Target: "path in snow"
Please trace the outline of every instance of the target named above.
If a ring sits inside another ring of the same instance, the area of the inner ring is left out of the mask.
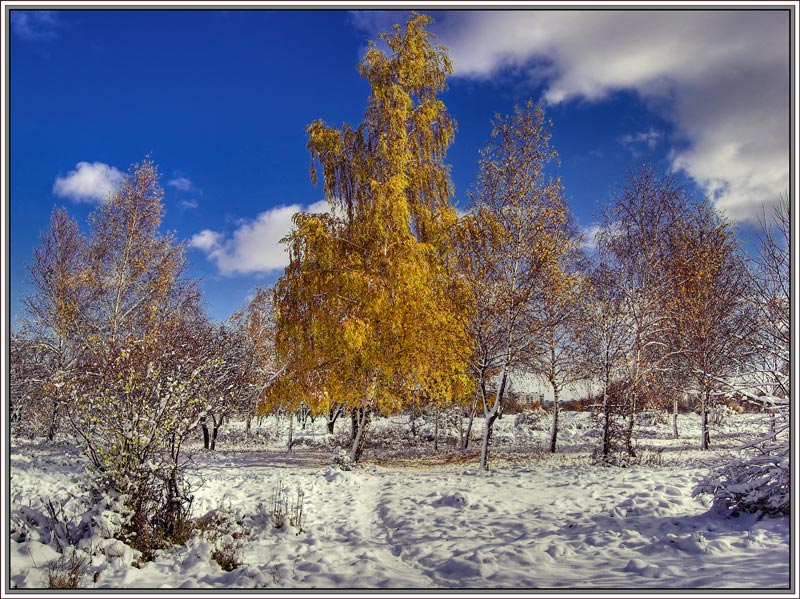
[[[83,583],[91,587],[93,573],[98,572],[97,588],[287,588],[347,589],[364,588],[425,589],[434,588],[532,589],[663,588],[786,588],[789,583],[789,518],[729,518],[710,511],[708,497],[691,498],[691,489],[708,471],[690,450],[673,454],[678,462],[657,467],[603,468],[590,465],[586,453],[531,457],[516,464],[498,459],[494,470],[482,474],[473,463],[420,467],[380,466],[373,462],[350,472],[329,467],[330,449],[302,445],[287,455],[276,442],[273,446],[249,447],[244,452],[223,444],[221,452],[199,452],[194,478],[204,483],[195,491],[194,516],[216,513],[227,522],[218,536],[195,536],[185,545],[162,550],[154,561],[131,568],[131,550],[114,539],[89,538],[82,548],[94,553]],[[75,446],[16,440],[11,452],[11,521],[17,527],[10,542],[12,584],[23,588],[46,586],[46,564],[59,557],[42,524],[46,497],[63,504],[66,517],[77,523],[85,510],[82,465]],[[270,500],[275,489],[282,488],[290,500],[303,491],[305,520],[303,533],[287,525],[279,531],[272,524]],[[210,555],[224,532],[239,536],[240,568],[225,573]],[[572,438],[583,444],[585,428],[575,426]],[[669,443],[654,433],[653,443]]]

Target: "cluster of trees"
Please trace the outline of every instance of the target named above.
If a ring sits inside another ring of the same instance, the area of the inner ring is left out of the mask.
[[[51,440],[63,425],[84,441],[98,490],[112,489],[124,495],[131,512],[129,534],[137,546],[149,550],[182,530],[192,499],[183,475],[189,459],[184,450],[185,440],[202,427],[208,447],[212,447],[220,425],[231,413],[254,413],[262,386],[273,368],[271,302],[260,296],[227,324],[213,324],[203,310],[195,282],[185,277],[184,245],[159,232],[163,210],[163,194],[156,165],[149,160],[133,166],[116,191],[90,215],[88,237],[62,208],[56,209],[28,267],[33,291],[26,299],[26,319],[12,340],[10,410],[13,430],[45,435]]]
[[[733,227],[706,202],[694,200],[673,179],[645,166],[633,172],[605,209],[596,255],[585,253],[559,180],[551,175],[557,159],[543,110],[529,102],[507,116],[496,115],[491,139],[482,153],[468,213],[458,219],[450,202],[452,191],[444,158],[454,127],[438,97],[450,68],[446,53],[425,30],[428,18],[419,15],[384,37],[390,56],[372,46],[359,66],[372,88],[362,125],[337,129],[318,121],[308,128],[311,157],[320,165],[331,212],[322,215],[298,214],[289,237],[290,264],[276,291],[276,349],[287,374],[273,389],[281,398],[292,397],[318,412],[342,405],[354,415],[353,460],[359,460],[370,413],[424,407],[436,412],[447,404],[465,405],[470,422],[480,407],[485,417],[480,465],[487,469],[493,424],[504,410],[509,374],[516,368],[538,373],[554,391],[550,451],[557,450],[560,391],[581,378],[602,383],[600,455],[605,459],[617,451],[635,455],[635,413],[674,404],[673,425],[676,435],[677,399],[687,393],[696,397],[703,423],[701,448],[709,446],[708,411],[723,393],[743,388],[752,397],[788,393],[788,339],[783,337],[781,355],[760,335],[767,330],[772,337],[788,334],[788,289],[778,285],[788,283],[788,239],[779,241],[766,221],[763,257],[754,272],[740,252]],[[788,223],[788,205],[783,205],[778,221]],[[780,319],[764,311],[782,310]]]
[[[318,121],[308,127],[313,180],[319,167],[330,208],[326,214],[297,214],[286,241],[290,262],[274,289],[263,289],[226,323],[211,323],[201,304],[196,284],[185,276],[184,246],[159,231],[163,209],[158,170],[150,160],[133,166],[114,194],[91,215],[86,238],[64,209],[56,209],[29,267],[33,292],[26,298],[26,322],[11,340],[11,412],[14,429],[52,437],[65,422],[84,442],[100,487],[125,494],[132,512],[130,529],[142,547],[178,533],[187,516],[192,494],[185,481],[186,439],[201,429],[206,447],[212,450],[221,424],[234,414],[249,419],[259,411],[299,409],[325,415],[330,432],[337,418],[349,412],[353,425],[352,460],[361,458],[373,414],[459,406],[469,418],[464,445],[479,407],[485,417],[480,465],[488,469],[493,424],[504,410],[511,371],[520,368],[540,374],[553,390],[550,451],[557,451],[560,392],[582,378],[601,383],[599,453],[605,458],[620,450],[633,455],[635,414],[643,408],[665,407],[683,394],[695,394],[703,419],[702,448],[710,444],[706,415],[720,393],[739,387],[755,401],[762,395],[789,397],[788,201],[776,213],[778,228],[765,221],[760,257],[748,264],[737,246],[734,229],[705,202],[692,200],[674,181],[645,166],[632,173],[605,210],[597,250],[587,254],[553,169],[558,160],[542,108],[530,102],[495,120],[491,139],[483,151],[468,213],[460,217],[451,202],[453,190],[444,156],[456,129],[440,97],[452,68],[446,52],[426,29],[429,18],[418,14],[383,37],[389,52],[370,46],[358,68],[372,87],[362,125],[335,128]]]

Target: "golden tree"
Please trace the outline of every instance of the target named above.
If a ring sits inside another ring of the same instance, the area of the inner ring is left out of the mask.
[[[744,263],[737,253],[737,246],[732,226],[721,218],[708,205],[699,205],[673,232],[669,265],[673,286],[668,297],[669,335],[685,372],[693,381],[699,396],[701,415],[701,449],[708,449],[710,438],[708,423],[708,412],[713,403],[715,393],[732,387],[727,379],[736,374],[753,329],[753,320],[749,301],[748,276]]]
[[[444,90],[451,65],[445,50],[426,29],[431,18],[414,14],[406,25],[381,36],[389,48],[388,54],[371,45],[358,67],[372,88],[363,122],[357,129],[345,124],[340,130],[317,120],[308,127],[311,159],[319,163],[331,213],[320,215],[298,214],[287,239],[291,262],[276,287],[277,343],[279,358],[287,364],[287,373],[275,391],[314,408],[331,399],[345,404],[356,412],[358,424],[351,454],[354,461],[359,460],[372,411],[396,411],[413,397],[442,403],[466,391],[468,384],[461,355],[468,342],[460,315],[463,292],[449,265],[449,230],[458,219],[450,200],[452,187],[443,157],[453,138],[455,126],[438,94]],[[316,170],[312,162],[312,180],[316,181]]]

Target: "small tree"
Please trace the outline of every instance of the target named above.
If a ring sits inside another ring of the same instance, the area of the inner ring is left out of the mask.
[[[251,414],[252,401],[248,377],[255,354],[242,330],[233,328],[226,324],[214,325],[210,323],[200,322],[196,332],[199,344],[198,351],[205,366],[199,376],[197,384],[203,404],[198,418],[203,434],[204,449],[215,451],[218,434],[225,420],[237,415]]]
[[[669,335],[687,374],[691,377],[698,393],[701,413],[701,449],[708,449],[709,443],[708,412],[712,404],[715,392],[727,388],[722,381],[737,374],[740,358],[745,353],[746,343],[752,330],[752,317],[747,300],[749,295],[747,271],[742,260],[737,254],[737,246],[731,225],[723,220],[708,205],[699,205],[676,229],[673,235],[669,264],[673,286],[668,297]]]
[[[27,265],[32,291],[24,300],[26,315],[23,326],[25,337],[34,343],[38,375],[38,391],[49,405],[49,421],[46,426],[46,437],[52,441],[60,423],[60,418],[69,407],[69,400],[74,378],[85,348],[86,314],[91,292],[86,279],[86,243],[76,223],[62,207],[53,210],[48,231],[40,236],[39,246],[34,249],[33,261]]]
[[[557,158],[556,151],[549,146],[550,134],[542,109],[529,102],[523,107],[517,107],[513,115],[503,118],[496,116],[491,141],[481,154],[480,171],[472,199],[472,212],[463,218],[457,234],[460,273],[471,291],[471,319],[468,325],[473,344],[470,366],[480,395],[485,419],[481,463],[482,469],[488,469],[488,453],[494,422],[502,413],[510,370],[522,361],[538,334],[532,318],[532,307],[537,299],[557,289],[549,284],[559,281],[559,259],[571,245],[567,231],[568,218],[560,180],[546,178],[545,167]]]
[[[651,384],[657,372],[667,365],[673,349],[665,343],[667,322],[664,306],[669,291],[673,286],[672,273],[668,268],[671,235],[678,230],[690,204],[687,194],[670,176],[659,177],[651,165],[644,165],[629,175],[629,180],[615,195],[611,205],[604,215],[604,227],[599,237],[599,248],[615,272],[614,280],[630,332],[627,358],[624,364],[628,381],[624,388],[628,426],[626,434],[626,450],[632,457],[635,453],[633,443],[635,414],[647,403]]]
[[[285,367],[278,362],[275,345],[276,323],[276,316],[274,304],[274,290],[268,287],[257,289],[255,295],[245,307],[235,313],[231,318],[230,324],[237,339],[236,350],[237,361],[244,377],[244,386],[240,391],[240,408],[246,419],[248,432],[250,429],[252,417],[258,413],[261,405],[266,399],[268,390],[285,371]]]
[[[757,325],[749,340],[748,375],[720,381],[743,394],[751,401],[761,402],[764,407],[769,406],[771,423],[767,433],[741,447],[739,456],[711,472],[694,490],[694,494],[711,493],[716,502],[734,511],[757,512],[778,515],[789,515],[791,510],[790,381],[788,372],[791,328],[790,275],[790,204],[785,200],[775,208],[773,222],[762,219],[762,236],[752,274],[750,298]],[[757,393],[766,393],[763,397],[753,393],[754,386]]]
[[[771,219],[765,213],[761,220],[761,231],[757,254],[752,264],[750,289],[754,312],[758,325],[750,343],[752,349],[749,365],[753,375],[761,385],[759,390],[766,394],[783,398],[789,398],[791,323],[790,255],[790,202],[784,199],[773,208]]]
[[[9,342],[9,397],[8,412],[11,435],[26,434],[32,438],[37,435],[46,434],[52,430],[54,410],[52,404],[48,404],[42,389],[48,378],[50,369],[45,362],[46,357],[39,344],[32,338],[15,331],[11,335]],[[58,416],[58,410],[54,411]]]
[[[85,325],[79,372],[72,394],[76,409],[72,421],[76,432],[84,440],[99,487],[122,492],[133,513],[130,528],[136,545],[146,553],[180,530],[188,513],[190,498],[183,475],[188,460],[182,447],[189,434],[196,429],[200,409],[199,376],[208,366],[199,350],[197,333],[204,318],[193,282],[184,278],[184,248],[170,236],[158,233],[163,212],[162,191],[156,166],[149,160],[133,166],[116,191],[90,215],[90,235],[80,279],[88,287],[90,300],[80,314]]]
[[[549,449],[551,453],[556,453],[560,408],[559,401],[561,392],[566,386],[578,381],[585,376],[579,357],[581,349],[581,331],[584,324],[584,295],[586,291],[584,277],[580,272],[578,264],[579,256],[573,250],[565,249],[564,262],[556,273],[558,279],[548,284],[549,292],[541,296],[535,304],[533,314],[535,342],[529,350],[530,358],[526,360],[534,371],[544,376],[553,391],[552,419]]]
[[[600,452],[603,460],[608,460],[624,429],[615,421],[625,413],[620,400],[624,376],[622,367],[629,343],[629,335],[630,331],[624,309],[624,300],[616,282],[617,272],[602,260],[592,268],[587,286],[588,296],[586,303],[584,327],[581,331],[582,342],[587,375],[598,378],[601,382],[602,394],[601,404],[594,409],[600,416]]]

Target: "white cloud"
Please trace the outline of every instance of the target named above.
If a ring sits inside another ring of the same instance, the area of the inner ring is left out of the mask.
[[[11,11],[11,31],[19,37],[30,41],[51,40],[56,37],[56,30],[58,23],[55,12],[47,10],[21,10],[17,9]]]
[[[319,201],[305,208],[298,204],[276,207],[261,213],[253,221],[243,221],[235,231],[229,235],[205,229],[190,239],[190,246],[204,252],[209,260],[215,263],[220,273],[227,276],[239,274],[264,273],[282,269],[288,264],[288,256],[284,246],[279,240],[289,233],[292,225],[292,215],[301,211],[319,213],[328,211],[330,205],[325,201]]]
[[[633,134],[628,134],[624,135],[619,139],[624,146],[636,146],[640,144],[646,145],[651,150],[655,148],[662,136],[661,132],[651,128],[647,131],[644,131]]]
[[[218,247],[222,236],[221,234],[207,229],[196,234],[190,239],[189,246],[205,252],[209,252]]]
[[[172,187],[179,191],[195,191],[196,189],[193,184],[191,180],[183,176],[178,176],[170,180],[166,184]]]
[[[118,185],[125,175],[114,167],[101,162],[80,162],[76,165],[76,169],[69,172],[66,177],[57,177],[53,187],[53,193],[60,197],[65,197],[77,202],[84,202],[93,203],[102,201],[108,198],[111,193],[115,191]]]
[[[182,210],[192,209],[196,209],[199,205],[197,201],[193,199],[186,199],[180,201],[178,205],[179,205]]]
[[[567,11],[448,12],[435,30],[451,51],[456,76],[484,79],[494,76],[507,67],[530,75],[537,83],[545,81],[544,100],[553,104],[576,99],[599,100],[618,90],[632,90],[673,124],[678,137],[685,143],[671,153],[673,168],[683,170],[705,189],[716,205],[737,220],[755,219],[762,203],[776,201],[779,194],[789,189],[789,20],[787,11],[681,11],[677,10]]]
[[[598,234],[603,231],[603,227],[597,224],[592,224],[585,227],[581,227],[581,240],[580,247],[587,251],[594,251],[597,249],[598,241]]]

